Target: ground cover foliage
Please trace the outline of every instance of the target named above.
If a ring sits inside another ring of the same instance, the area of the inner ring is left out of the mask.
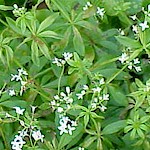
[[[149,0],[93,0],[89,1],[85,0],[45,0],[8,1],[0,0],[0,104],[0,150],[10,150],[8,149],[21,150],[130,150],[150,150],[150,42],[150,5]]]

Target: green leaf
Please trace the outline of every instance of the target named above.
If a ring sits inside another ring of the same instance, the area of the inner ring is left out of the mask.
[[[53,23],[59,15],[59,13],[53,13],[53,14],[46,18],[40,25],[37,31],[37,33],[39,33],[45,29]]]
[[[126,127],[126,120],[121,120],[114,122],[110,124],[109,124],[105,127],[104,128],[102,131],[102,133],[103,135],[112,134],[117,132],[122,129]]]
[[[119,42],[123,45],[128,47],[137,49],[142,47],[142,45],[137,41],[127,37],[123,36],[116,36],[116,38],[118,41]]]
[[[74,34],[73,41],[74,47],[76,51],[76,53],[77,51],[79,55],[84,56],[85,52],[85,47],[83,41],[83,40],[80,33],[76,27],[74,27],[73,30]]]
[[[42,37],[46,37],[47,38],[48,37],[58,39],[62,39],[62,36],[59,35],[53,31],[44,31],[38,34],[38,36]]]
[[[13,10],[13,7],[11,6],[0,5],[0,10],[8,11],[9,10]]]
[[[31,48],[31,57],[34,64],[38,66],[40,65],[39,55],[38,50],[38,46],[36,42],[34,41],[32,41]]]
[[[127,106],[128,105],[128,101],[126,96],[119,90],[119,88],[111,86],[109,86],[109,88],[110,94],[115,102],[120,106]]]
[[[43,41],[39,41],[41,42],[36,44],[38,45],[39,49],[42,53],[47,59],[51,60],[51,58],[49,50],[45,43]]]
[[[89,121],[89,114],[85,114],[84,119],[84,127],[86,128],[87,125]]]

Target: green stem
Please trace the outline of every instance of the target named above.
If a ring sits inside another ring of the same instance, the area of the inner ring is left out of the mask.
[[[125,66],[124,65],[122,69],[121,69],[116,73],[108,80],[106,84],[108,84],[118,76],[127,66],[127,63]]]
[[[4,142],[5,148],[8,149],[9,149],[8,145],[9,145],[6,140],[5,136],[1,127],[0,126],[0,131],[2,138]]]
[[[49,68],[39,73],[34,76],[34,79],[38,77],[43,75],[52,70],[52,68]]]
[[[63,64],[62,69],[58,82],[58,96],[60,92],[61,80],[62,77],[64,72],[64,68],[65,68]]]

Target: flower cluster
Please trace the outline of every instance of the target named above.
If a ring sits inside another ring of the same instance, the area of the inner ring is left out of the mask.
[[[66,134],[72,135],[72,132],[77,128],[75,128],[77,125],[76,121],[71,120],[69,117],[65,116],[61,117],[61,118],[59,122],[60,126],[58,128],[60,131],[60,135],[64,134],[62,133],[68,133]]]
[[[15,74],[11,74],[12,78],[11,77],[11,81],[17,81],[18,82],[19,81],[21,85],[19,93],[20,93],[20,95],[21,97],[23,93],[26,88],[27,80],[28,73],[24,70],[22,68],[18,69],[18,74],[13,75]],[[10,89],[8,92],[10,96],[12,96],[16,95],[16,91],[14,89]]]
[[[11,143],[12,145],[12,149],[15,150],[22,150],[23,146],[26,142],[25,139],[30,139],[30,141],[32,144],[34,139],[34,141],[35,145],[37,141],[39,141],[43,142],[44,135],[41,134],[41,131],[40,131],[38,126],[36,125],[37,123],[36,119],[33,119],[33,115],[31,120],[31,118],[27,118],[21,119],[21,116],[19,115],[23,115],[23,114],[25,110],[26,109],[21,109],[20,107],[16,106],[17,107],[12,107],[14,108],[17,115],[17,117],[15,117],[7,113],[6,112],[6,116],[7,118],[11,118],[15,119],[20,122],[20,124],[23,128],[20,132],[19,130],[17,136],[16,134],[14,139]],[[32,115],[34,114],[35,108],[34,106],[31,106],[32,110]],[[29,138],[26,138],[27,137]]]
[[[80,93],[76,94],[76,95],[79,100],[84,98],[84,95],[89,94],[93,95],[92,96],[91,104],[90,105],[90,109],[93,110],[97,109],[98,108],[103,112],[107,109],[106,104],[107,106],[107,102],[109,99],[109,95],[106,91],[105,89],[104,91],[104,86],[105,82],[103,77],[100,75],[95,74],[93,78],[93,83],[95,83],[91,85],[91,87],[86,86],[88,85],[83,85],[83,87]]]
[[[64,59],[60,59],[55,57],[53,61],[51,62],[54,64],[55,64],[60,67],[64,65],[65,64],[67,60],[72,59],[70,58],[74,55],[73,54],[68,52],[65,52],[61,55],[65,58]]]
[[[56,95],[55,94],[54,99],[55,100],[51,101],[51,105],[54,110],[56,109],[59,114],[60,112],[60,117],[63,115],[65,115],[65,111],[69,109],[70,109],[71,105],[73,102],[72,92],[70,91],[70,87],[66,87],[66,93],[62,92],[60,92],[60,95]]]
[[[118,60],[123,64],[127,64],[128,65],[128,69],[133,70],[131,69],[135,69],[136,72],[140,72],[141,70],[141,66],[139,66],[140,62],[138,58],[136,58],[131,61],[129,61],[130,57],[127,53],[122,53],[122,54],[119,58]]]
[[[14,8],[13,13],[15,17],[19,17],[23,15],[24,13],[25,15],[26,9],[25,7],[19,8],[17,4],[14,4],[13,6]]]

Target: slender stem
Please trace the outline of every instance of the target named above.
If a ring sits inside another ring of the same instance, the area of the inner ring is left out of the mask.
[[[51,68],[49,68],[39,73],[34,76],[34,79],[38,77],[43,75],[44,74],[45,74],[51,70],[53,69]]]
[[[9,26],[0,18],[0,22],[7,27]]]
[[[1,127],[0,128],[0,132],[4,142],[4,144],[7,150],[8,148],[9,150],[8,144],[6,140],[5,136]]]
[[[60,92],[61,80],[62,77],[64,72],[64,68],[65,68],[63,64],[62,69],[58,82],[58,96]]]
[[[121,69],[116,73],[108,80],[106,84],[108,84],[118,76],[127,66],[127,63],[125,66],[124,65],[122,69]]]

